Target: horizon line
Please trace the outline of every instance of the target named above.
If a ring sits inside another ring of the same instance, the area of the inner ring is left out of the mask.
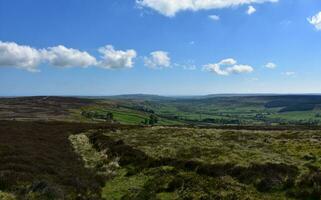
[[[169,97],[204,97],[214,95],[212,96],[216,96],[223,95],[221,96],[228,95],[232,95],[236,96],[241,95],[260,95],[264,96],[269,95],[297,95],[321,95],[321,91],[320,93],[263,93],[257,92],[259,93],[218,93],[198,94],[192,94],[176,95],[170,94],[172,95],[160,94],[140,93],[133,93],[113,94],[89,95],[85,95],[85,94],[81,95],[75,94],[76,95],[70,94],[46,94],[26,95],[0,95],[0,98],[5,97],[5,98],[12,97],[109,97],[130,96],[148,96]]]

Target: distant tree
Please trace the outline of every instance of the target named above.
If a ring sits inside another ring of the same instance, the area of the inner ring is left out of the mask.
[[[154,125],[154,124],[158,123],[158,117],[157,116],[152,114],[153,115],[150,115],[149,119],[149,123],[150,125]]]
[[[108,112],[106,115],[105,119],[108,121],[112,121],[113,119],[113,113],[112,112]]]
[[[147,125],[149,124],[149,121],[146,117],[142,123],[144,124]]]
[[[255,115],[255,119],[258,120],[262,120],[266,118],[264,114],[260,113],[259,113]]]
[[[91,111],[82,111],[81,115],[82,113],[82,117],[83,116],[87,118],[91,119],[95,117],[95,113]]]
[[[114,119],[113,113],[111,112],[109,112],[105,114],[106,113],[101,113],[93,111],[82,111],[81,115],[89,119],[99,119],[109,121],[113,121]]]

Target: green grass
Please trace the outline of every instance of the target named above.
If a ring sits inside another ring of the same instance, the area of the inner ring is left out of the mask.
[[[150,113],[148,113],[131,109],[120,107],[109,107],[104,104],[101,105],[97,104],[98,105],[84,107],[83,110],[88,111],[92,111],[96,112],[100,114],[105,114],[109,112],[113,114],[114,119],[117,123],[131,125],[141,125],[146,120],[144,119],[149,119]],[[181,123],[181,122],[164,118],[160,117],[159,116],[159,120],[158,125],[179,125],[184,123]],[[80,115],[81,111],[77,114]]]
[[[321,118],[316,118],[315,115],[320,112],[316,111],[297,111],[295,112],[291,112],[279,113],[275,113],[270,116],[272,118],[280,118],[290,120],[305,120],[314,119],[321,120]]]
[[[321,131],[260,131],[203,129],[156,127],[118,131],[117,133],[109,132],[102,133],[109,137],[108,141],[114,141],[116,146],[108,149],[116,155],[122,155],[119,162],[123,164],[122,157],[126,160],[126,164],[121,166],[121,173],[113,180],[107,183],[103,190],[103,198],[109,199],[230,199],[301,199],[302,195],[309,199],[316,199],[314,195],[321,195],[317,170],[321,170],[321,149],[320,145],[321,139]],[[131,148],[143,153],[136,156],[132,153],[126,154],[126,152],[134,152]],[[147,157],[144,161],[137,161],[143,154]],[[315,188],[311,188],[310,183],[315,179]],[[192,168],[187,167],[190,162],[194,163]]]
[[[133,175],[135,176],[126,177],[127,171],[124,169],[117,171],[117,177],[116,177],[112,180],[107,182],[102,192],[102,196],[104,199],[113,200],[120,200],[124,198],[130,191],[137,192],[141,191],[148,180],[148,176],[141,174]]]
[[[111,110],[112,114],[113,112],[114,118],[115,120],[121,123],[128,124],[140,124],[149,116],[136,114],[135,113],[125,112],[120,112]]]
[[[128,112],[134,112],[136,106],[143,106],[153,111],[158,115],[164,118],[170,118],[172,122],[190,123],[192,121],[198,123],[205,119],[215,119],[236,120],[240,120],[242,124],[249,124],[253,125],[257,124],[276,123],[286,123],[295,124],[301,121],[300,123],[307,122],[313,120],[321,122],[320,118],[316,117],[316,113],[321,113],[319,106],[317,106],[313,111],[299,111],[280,113],[278,112],[283,107],[275,108],[267,108],[263,105],[270,101],[268,97],[266,98],[262,97],[254,98],[229,97],[231,98],[219,98],[200,100],[193,100],[161,101],[130,101],[125,103],[127,108],[133,107]],[[257,115],[263,115],[264,119],[257,118]],[[179,120],[172,120],[174,116]],[[120,100],[119,105],[124,104]],[[280,97],[275,97],[273,99],[282,98]]]
[[[204,129],[189,129],[153,127],[155,128],[151,128],[123,131],[116,134],[105,133],[115,139],[122,139],[129,145],[141,150],[151,157],[156,158],[168,157],[195,160],[211,164],[218,163],[224,163],[228,162],[237,163],[240,165],[247,166],[251,163],[256,162],[260,163],[265,162],[286,162],[303,168],[307,162],[303,159],[304,155],[312,154],[316,156],[321,154],[321,148],[318,147],[317,142],[319,138],[319,131],[306,131],[302,132],[284,131],[273,132],[265,131],[243,131]],[[319,166],[321,163],[321,159],[317,159],[314,164]],[[295,136],[296,140],[288,139]],[[312,138],[317,138],[315,142]],[[300,136],[296,136],[299,132]]]

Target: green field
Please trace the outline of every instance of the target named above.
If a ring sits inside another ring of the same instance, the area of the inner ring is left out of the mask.
[[[198,124],[208,125],[212,124],[243,125],[275,125],[279,124],[284,125],[316,125],[321,123],[321,99],[317,96],[305,96],[298,98],[294,96],[291,98],[287,96],[234,96],[232,97],[221,97],[198,99],[189,98],[185,99],[180,98],[136,100],[134,97],[125,101],[120,99],[108,99],[101,101],[107,104],[117,105],[116,111],[126,112],[126,115],[131,112],[140,113],[141,118],[136,120],[132,119],[131,122],[120,117],[117,119],[122,123],[132,123],[136,124],[141,122],[142,118],[146,118],[152,112],[162,119],[168,119],[163,121],[162,125],[179,124]],[[296,103],[295,98],[301,100]]]

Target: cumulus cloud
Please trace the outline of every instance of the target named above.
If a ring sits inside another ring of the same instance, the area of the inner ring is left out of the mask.
[[[37,67],[39,63],[40,63],[42,59],[42,55],[41,54],[38,50],[33,48],[29,46],[25,46],[19,45],[13,42],[4,42],[0,41],[0,67],[15,67],[23,69],[34,72],[37,71]]]
[[[84,51],[80,51],[76,49],[68,48],[64,46],[60,45],[55,47],[51,47],[46,50],[42,51],[44,59],[46,60],[52,65],[60,67],[71,67],[75,66],[82,67],[94,66],[97,62],[95,57],[92,56],[88,53]]]
[[[252,67],[248,65],[235,65],[231,67],[226,68],[228,69],[226,70],[230,73],[248,73],[253,72],[253,67]]]
[[[232,58],[227,58],[229,59],[225,59],[219,62],[218,64],[221,65],[234,65],[238,62]]]
[[[167,68],[171,66],[171,60],[168,54],[168,52],[162,51],[153,51],[155,52],[151,52],[149,57],[145,57],[144,59],[144,63],[147,67],[155,69],[163,68]]]
[[[277,66],[275,63],[271,62],[270,62],[266,64],[265,67],[271,69],[275,69]]]
[[[209,19],[214,20],[212,21],[216,21],[220,20],[220,17],[216,15],[209,15],[209,17],[208,15]]]
[[[219,63],[211,64],[204,65],[204,70],[216,73],[216,74],[221,75],[227,76],[231,74],[232,74],[250,73],[254,71],[253,67],[249,65],[237,64],[237,62],[236,60],[232,58],[228,58],[221,61]],[[223,67],[225,68],[222,68]]]
[[[256,10],[253,6],[249,6],[247,12],[245,12],[249,15],[251,15],[256,12]]]
[[[110,45],[105,46],[98,49],[101,54],[101,58],[98,62],[95,57],[91,55],[87,52],[78,50],[79,49],[68,48],[62,45],[47,48],[43,49],[37,49],[29,46],[19,45],[13,42],[0,42],[0,67],[13,67],[35,72],[35,71],[39,71],[38,66],[43,63],[47,63],[53,66],[62,67],[82,67],[97,66],[108,69],[132,68],[134,64],[133,60],[137,55],[136,50],[116,50]]]
[[[136,2],[139,6],[146,7],[150,8],[166,16],[171,17],[175,16],[175,14],[181,11],[189,10],[194,11],[202,10],[217,9],[232,7],[238,6],[241,5],[258,3],[273,2],[278,2],[278,0],[136,0]]]
[[[321,28],[321,11],[314,16],[307,18],[308,22],[313,25],[316,29],[317,30],[319,30],[320,32]]]
[[[102,59],[99,63],[98,65],[103,68],[112,69],[128,68],[132,68],[134,64],[133,59],[136,58],[137,54],[135,50],[132,49],[123,51],[121,50],[115,50],[113,46],[111,45],[107,45],[107,46],[99,48],[98,52],[99,51],[102,55],[101,57]]]

